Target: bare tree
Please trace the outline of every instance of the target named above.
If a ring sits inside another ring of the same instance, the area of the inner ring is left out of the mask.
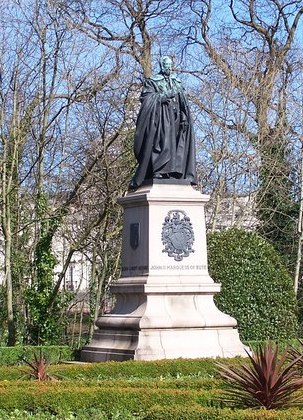
[[[51,333],[50,318],[54,308],[60,301],[60,287],[74,250],[83,249],[90,241],[91,235],[103,222],[113,207],[107,204],[115,196],[111,187],[117,185],[109,180],[110,165],[123,151],[123,141],[129,116],[126,112],[129,102],[128,85],[122,98],[116,81],[120,71],[120,60],[116,53],[99,47],[98,60],[87,60],[96,47],[76,32],[70,33],[59,9],[40,1],[30,4],[25,1],[12,5],[18,13],[16,22],[11,14],[5,18],[11,22],[10,35],[22,40],[16,44],[16,52],[8,67],[7,62],[2,68],[2,108],[1,130],[2,134],[1,159],[3,163],[2,180],[2,228],[4,237],[9,337],[9,343],[14,344],[14,331],[15,327],[13,303],[14,286],[12,276],[12,240],[25,232],[29,232],[31,251],[27,257],[27,264],[30,270],[30,281],[24,294],[27,305],[26,316],[30,331],[30,340],[43,342]],[[53,271],[56,261],[52,248],[53,238],[65,221],[71,219],[77,203],[87,200],[90,195],[94,197],[94,209],[73,241],[57,283],[53,285]],[[97,97],[103,107],[95,108],[99,126],[97,131],[90,130],[90,137],[85,137],[87,127],[80,120],[79,115],[87,104],[94,103]],[[32,207],[27,220],[23,219],[25,205]],[[18,214],[23,215],[17,224],[11,222]],[[20,202],[21,193],[25,198],[24,202]],[[102,188],[96,189],[97,181]],[[100,170],[100,161],[105,165]],[[8,43],[3,42],[3,50]]]
[[[248,140],[250,151],[247,156],[255,154],[254,165],[258,162],[258,177],[256,203],[260,222],[259,229],[263,235],[272,241],[282,253],[290,255],[293,251],[296,214],[296,204],[293,199],[294,186],[292,182],[292,144],[297,141],[289,122],[288,92],[294,81],[294,68],[297,60],[293,53],[296,32],[303,13],[301,2],[296,2],[272,0],[268,2],[250,0],[230,1],[224,8],[223,13],[229,13],[228,23],[223,27],[215,26],[214,10],[218,7],[218,2],[207,0],[199,2],[190,2],[192,16],[186,30],[182,34],[188,54],[196,54],[200,51],[204,62],[193,61],[189,73],[194,75],[198,82],[207,78],[221,80],[220,86],[228,86],[228,90],[224,89],[210,102],[205,101],[203,97],[196,92],[196,104],[222,132],[227,131],[229,139],[234,138],[243,144]],[[229,96],[224,96],[227,91]]]

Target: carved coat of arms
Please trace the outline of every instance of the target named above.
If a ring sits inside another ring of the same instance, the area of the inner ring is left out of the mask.
[[[180,210],[171,210],[165,218],[162,229],[162,236],[161,238],[164,245],[164,248],[162,252],[166,252],[169,257],[174,257],[174,261],[181,261],[184,257],[188,257],[190,253],[195,251],[192,248],[194,241],[194,234],[193,230],[192,225],[189,218],[184,211]]]

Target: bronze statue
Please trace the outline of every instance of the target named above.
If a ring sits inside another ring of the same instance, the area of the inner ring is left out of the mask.
[[[155,178],[164,179],[175,179],[177,184],[182,179],[196,185],[195,142],[188,103],[182,86],[176,75],[172,74],[172,60],[166,56],[160,59],[160,73],[146,80],[140,97],[141,106],[137,120],[134,144],[134,151],[138,164],[136,172],[130,184],[130,188],[138,188],[144,180],[150,180]]]

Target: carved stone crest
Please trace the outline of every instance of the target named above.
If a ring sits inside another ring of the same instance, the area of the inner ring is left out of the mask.
[[[182,261],[183,257],[188,257],[190,253],[195,251],[192,248],[194,241],[194,234],[193,230],[192,225],[189,218],[184,211],[180,210],[171,210],[165,218],[162,229],[162,234],[161,238],[163,243],[165,247],[162,251],[167,253],[169,257],[174,257],[174,261]]]

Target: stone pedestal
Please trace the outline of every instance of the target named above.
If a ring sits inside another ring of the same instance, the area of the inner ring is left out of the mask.
[[[223,357],[246,356],[243,345],[239,338],[235,319],[219,311],[213,301],[214,295],[220,291],[220,284],[216,284],[208,274],[204,206],[209,197],[201,194],[190,185],[169,183],[170,181],[154,180],[153,185],[142,186],[119,200],[124,209],[124,217],[122,251],[122,276],[111,288],[116,297],[116,304],[112,313],[99,318],[96,323],[97,329],[94,334],[92,342],[82,350],[81,360],[85,361],[128,360],[126,359],[149,360],[178,358]]]

